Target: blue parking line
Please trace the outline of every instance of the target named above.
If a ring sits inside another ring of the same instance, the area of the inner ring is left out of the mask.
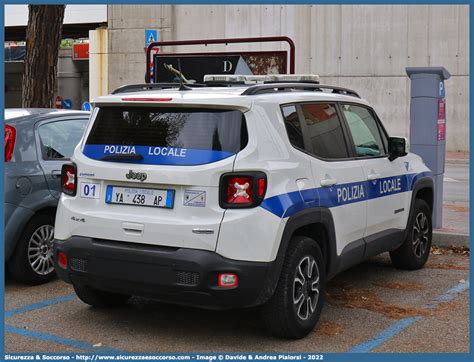
[[[105,347],[94,347],[92,344],[35,331],[18,328],[10,325],[5,325],[5,332],[13,333],[41,340],[74,347],[83,350],[107,353],[119,353],[123,351]],[[347,352],[356,353],[367,353],[389,340],[414,323],[423,318],[422,316],[416,316],[399,320],[369,340],[355,346]],[[9,311],[5,311],[5,318],[9,318],[16,315],[54,305],[70,301],[76,299],[76,294],[71,294],[33,304]],[[433,309],[443,302],[447,302],[453,299],[460,293],[466,290],[470,287],[468,280],[464,283],[460,283],[435,299],[432,303],[423,307],[426,309]]]
[[[29,305],[12,310],[8,311],[5,311],[4,316],[5,318],[9,318],[14,316],[20,314],[49,306],[66,302],[76,299],[77,297],[75,293],[67,295],[47,300]]]
[[[414,317],[410,317],[399,320],[378,334],[368,341],[364,342],[353,347],[349,352],[354,353],[367,353],[394,337],[403,330],[407,328],[414,323],[423,318],[422,316],[418,316]],[[445,293],[438,297],[431,303],[423,307],[426,309],[435,309],[440,303],[449,301],[455,298],[460,293],[468,289],[469,287],[469,280],[464,283],[461,283],[450,289]]]
[[[41,332],[34,331],[15,327],[7,324],[5,324],[5,332],[10,333],[18,334],[23,336],[40,340],[68,346],[83,350],[96,352],[99,353],[112,354],[123,353],[122,351],[117,349],[105,347],[94,347],[92,344],[71,339],[57,336]]]
[[[426,306],[425,307],[425,308],[430,309],[436,308],[439,304],[443,302],[447,302],[453,299],[460,293],[464,291],[469,288],[469,281],[468,281],[464,283],[459,283],[459,284],[452,288],[442,295],[437,298],[430,304]]]
[[[386,342],[395,336],[400,332],[408,327],[412,324],[421,319],[421,315],[416,317],[405,318],[396,322],[386,329],[381,332],[375,336],[370,340],[357,345],[352,348],[349,352],[354,353],[365,353],[369,352],[377,347],[382,344]]]

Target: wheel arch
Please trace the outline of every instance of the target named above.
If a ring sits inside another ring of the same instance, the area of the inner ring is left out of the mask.
[[[420,179],[414,184],[413,188],[411,201],[410,208],[410,215],[412,211],[416,200],[417,199],[421,199],[425,201],[429,206],[431,211],[433,212],[434,198],[434,180],[430,177],[425,177]]]
[[[39,215],[46,215],[50,216],[55,217],[57,207],[49,205],[45,205],[45,206],[36,210],[26,218],[26,217],[17,224],[18,225],[15,231],[9,234],[9,238],[13,238],[5,245],[9,244],[5,249],[5,261],[8,262],[16,250],[19,240],[22,236],[24,232],[24,228],[36,217]]]
[[[55,217],[57,209],[57,207],[50,206],[46,206],[42,208],[41,208],[38,210],[36,210],[34,215],[33,216],[33,217],[37,215],[43,214]]]
[[[434,196],[434,191],[432,187],[424,187],[420,189],[419,189],[415,195],[415,199],[421,199],[425,201],[428,205],[431,211],[433,212]]]
[[[406,237],[408,230],[409,221],[413,216],[413,212],[416,199],[421,199],[425,201],[428,205],[433,214],[434,196],[434,182],[431,176],[427,176],[417,180],[413,187],[412,191],[412,195],[410,203],[410,209],[405,230],[405,234],[404,238]]]
[[[279,280],[285,256],[293,236],[306,236],[312,238],[318,243],[326,263],[325,268],[327,280],[335,275],[336,267],[336,239],[333,219],[330,210],[326,208],[316,207],[317,208],[306,209],[293,215],[287,220],[282,236],[276,258],[267,274],[266,280],[260,299],[262,304],[272,296]]]

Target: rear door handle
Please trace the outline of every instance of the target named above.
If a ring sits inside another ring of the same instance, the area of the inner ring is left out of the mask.
[[[320,181],[321,186],[325,187],[329,187],[333,186],[337,184],[337,179],[331,178],[325,178]]]
[[[367,176],[367,180],[372,181],[379,179],[381,176],[380,174],[376,173],[371,173]]]
[[[137,223],[123,222],[122,225],[122,227],[125,233],[130,235],[141,236],[143,233],[144,229],[144,225],[142,224]]]
[[[54,170],[50,172],[52,173],[51,174],[53,178],[60,178],[61,176],[61,170]]]

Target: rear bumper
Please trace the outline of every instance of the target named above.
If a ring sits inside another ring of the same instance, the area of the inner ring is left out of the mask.
[[[54,251],[56,272],[62,280],[72,284],[85,285],[99,290],[153,298],[174,303],[191,305],[215,309],[221,309],[252,306],[264,303],[272,295],[268,295],[271,288],[265,287],[273,263],[248,262],[231,260],[209,251],[193,249],[163,247],[80,237],[76,236],[64,241],[54,240]],[[239,283],[237,287],[230,289],[219,288],[217,284],[217,275],[221,272],[229,272],[238,274]],[[59,251],[65,252],[68,258],[67,271],[57,265],[57,255]]]

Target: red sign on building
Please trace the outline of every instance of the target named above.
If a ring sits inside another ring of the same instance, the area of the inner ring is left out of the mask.
[[[78,44],[73,44],[73,60],[88,60],[89,58],[89,43],[76,43]]]

